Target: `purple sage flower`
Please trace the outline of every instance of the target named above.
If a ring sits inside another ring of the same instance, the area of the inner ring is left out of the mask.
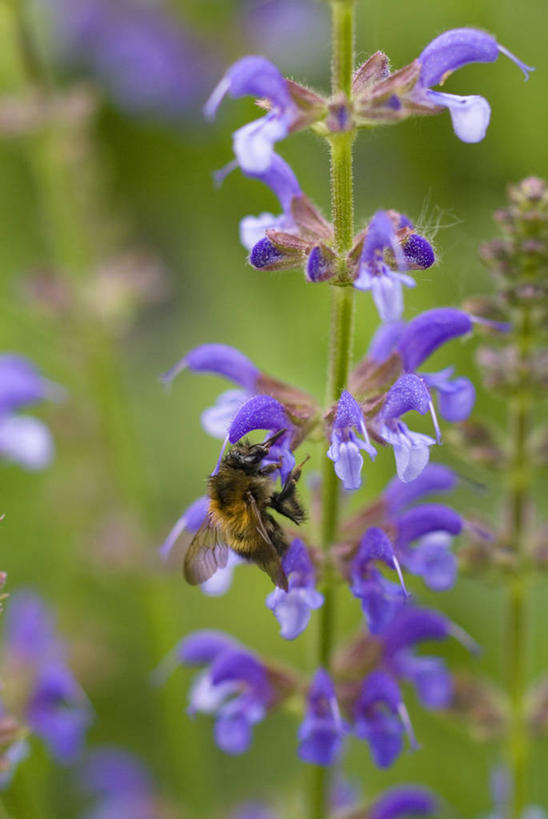
[[[351,591],[356,597],[360,598],[369,629],[372,634],[380,634],[393,618],[397,609],[403,604],[408,596],[398,560],[395,554],[392,544],[384,531],[376,527],[370,527],[363,536],[350,568]],[[397,572],[401,587],[386,579],[374,565],[377,561],[383,563],[391,569]]]
[[[326,455],[335,463],[335,472],[342,482],[345,490],[355,490],[361,486],[361,470],[364,462],[359,450],[365,450],[373,460],[376,456],[376,451],[370,442],[362,412],[358,403],[347,390],[344,389],[338,402],[331,435],[331,444]],[[363,439],[358,436],[362,435]]]
[[[416,742],[399,688],[393,677],[383,671],[379,670],[371,673],[364,680],[360,694],[354,706],[353,729],[356,735],[368,743],[374,762],[378,767],[385,768],[390,766],[401,752],[403,747],[403,735],[407,729],[411,746],[416,748]]]
[[[403,374],[389,390],[379,418],[380,422],[379,433],[384,440],[393,447],[399,479],[405,483],[415,480],[422,472],[429,460],[429,448],[436,443],[435,439],[421,433],[411,431],[401,419],[402,415],[411,410],[417,411],[422,415],[429,411],[433,414],[433,407],[429,392],[422,379],[413,374]]]
[[[310,619],[311,611],[320,608],[324,601],[324,596],[315,589],[316,572],[304,543],[299,539],[294,539],[282,560],[282,565],[288,580],[289,589],[286,593],[278,587],[267,596],[266,603],[267,607],[273,611],[281,627],[280,634],[284,639],[293,640],[304,631]]]
[[[317,765],[328,766],[334,763],[341,751],[345,729],[340,713],[333,684],[329,675],[324,669],[320,668],[316,672],[313,678],[308,692],[307,709],[304,719],[299,728],[298,735],[299,741],[298,756],[304,761]]]
[[[419,266],[430,267],[434,261],[434,253],[428,242],[417,235],[413,235],[411,245],[407,254],[398,241],[395,227],[388,213],[384,211],[377,211],[370,222],[365,237],[358,267],[358,275],[354,282],[356,288],[362,290],[371,290],[380,317],[383,322],[391,322],[399,319],[403,311],[403,299],[402,286],[415,287],[415,280],[406,273],[409,261],[419,261]],[[392,270],[384,260],[385,250],[392,251],[398,270]]]
[[[292,101],[286,80],[275,66],[262,56],[248,56],[239,60],[230,67],[212,93],[203,110],[207,118],[212,119],[223,97],[227,94],[234,98],[248,95],[268,99],[272,109],[263,117],[247,124],[236,131],[233,138],[233,147],[238,163],[244,172],[255,174],[262,173],[268,169],[272,161],[274,144],[288,135],[291,126],[297,115],[296,107]]]
[[[133,754],[114,747],[103,747],[88,754],[80,774],[81,789],[95,800],[93,806],[84,813],[83,819],[121,819],[125,817],[136,819],[161,819],[162,815],[168,817],[155,795],[154,788],[149,771]]]
[[[447,31],[436,38],[423,50],[418,59],[421,65],[421,72],[419,81],[414,91],[418,101],[426,100],[431,103],[448,108],[450,112],[455,133],[464,142],[472,143],[480,141],[484,138],[490,119],[490,106],[486,99],[477,95],[463,96],[430,90],[432,86],[442,84],[453,71],[474,62],[495,62],[501,52],[517,64],[527,79],[528,73],[534,69],[527,66],[486,32],[471,28],[461,28]]]
[[[186,665],[205,665],[206,669],[197,676],[190,691],[188,713],[193,714],[198,712],[215,715],[215,741],[219,748],[229,754],[238,756],[251,746],[253,726],[264,718],[273,698],[273,689],[269,681],[266,667],[253,654],[223,632],[199,631],[182,640],[175,650],[175,655],[178,661]]]

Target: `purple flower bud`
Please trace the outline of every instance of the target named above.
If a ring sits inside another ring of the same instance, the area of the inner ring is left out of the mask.
[[[202,496],[192,503],[183,513],[177,521],[159,550],[162,559],[166,560],[171,552],[174,545],[182,533],[186,530],[190,532],[196,532],[204,522],[206,517],[209,505],[209,500],[206,496]]]
[[[355,490],[361,486],[361,470],[364,462],[359,450],[365,450],[372,459],[376,456],[376,451],[370,443],[362,412],[358,403],[348,391],[344,390],[337,404],[335,420],[332,427],[331,442],[327,455],[334,463],[337,476],[343,481],[343,485],[346,490]],[[357,436],[361,433],[363,440]]]
[[[368,810],[368,819],[406,819],[411,816],[430,816],[438,813],[439,806],[433,795],[425,789],[414,786],[399,786],[388,791],[373,803]]]
[[[327,249],[320,246],[316,246],[312,248],[308,257],[306,268],[306,276],[307,280],[314,283],[326,281],[334,277],[337,273],[336,264],[336,255],[331,251],[327,252]]]
[[[428,494],[432,493],[452,491],[457,484],[457,476],[449,467],[439,464],[428,464],[420,476],[411,483],[404,483],[396,477],[390,482],[384,491],[383,496],[388,508],[388,512],[391,517],[397,514],[410,504]]]
[[[293,640],[303,632],[308,624],[313,609],[318,609],[323,605],[324,597],[315,588],[315,570],[305,545],[301,540],[295,539],[281,561],[288,580],[289,590],[285,592],[277,587],[266,599],[266,604],[274,613],[281,627],[280,634],[284,639]]]
[[[269,238],[265,236],[256,244],[252,248],[249,261],[251,265],[257,269],[270,269],[280,264],[284,264],[287,258],[285,253],[281,249],[277,248]]]
[[[298,756],[304,761],[318,765],[327,766],[335,762],[341,750],[345,728],[341,718],[333,684],[327,672],[321,668],[316,671],[309,690],[306,715],[299,728],[298,735],[299,741]]]
[[[424,269],[431,267],[435,261],[435,256],[433,248],[425,238],[417,234],[411,234],[407,240],[402,245],[403,252],[406,263]]]
[[[232,347],[222,344],[205,344],[193,349],[162,376],[162,381],[169,384],[180,372],[187,368],[194,372],[216,374],[233,381],[245,389],[252,391],[255,386],[256,380],[260,373],[258,369],[244,354]]]
[[[403,332],[398,345],[398,349],[404,361],[405,370],[414,371],[439,347],[450,339],[466,334],[472,330],[472,322],[470,317],[465,313],[457,309],[444,307],[446,308],[436,308],[422,313],[409,322]]]

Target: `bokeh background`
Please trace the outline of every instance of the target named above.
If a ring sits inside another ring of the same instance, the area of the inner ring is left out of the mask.
[[[182,817],[220,817],[250,798],[267,801],[285,816],[302,816],[308,770],[296,757],[297,712],[277,715],[258,727],[251,753],[230,759],[215,748],[208,718],[189,719],[184,710],[191,673],[180,669],[160,688],[151,685],[150,673],[183,634],[197,628],[225,628],[252,648],[310,671],[314,668],[315,623],[293,644],[284,643],[263,598],[270,589],[268,578],[252,568],[240,570],[228,595],[214,600],[183,584],[177,556],[166,570],[155,551],[182,510],[201,493],[219,446],[200,429],[199,415],[226,386],[213,377],[182,374],[167,393],[157,376],[194,345],[210,341],[235,345],[264,370],[323,397],[328,328],[328,288],[308,286],[300,273],[261,274],[248,267],[238,239],[239,218],[278,207],[269,191],[235,171],[215,190],[211,173],[231,160],[231,132],[257,113],[251,100],[226,102],[213,126],[204,123],[200,107],[225,67],[244,53],[265,53],[287,74],[320,90],[329,88],[329,24],[327,4],[310,0],[172,0],[163,4],[90,0],[38,0],[27,10],[53,93],[69,93],[53,119],[41,113],[19,53],[12,4],[0,4],[0,349],[25,353],[67,391],[65,402],[37,409],[53,430],[58,451],[52,467],[36,475],[2,464],[2,568],[9,572],[8,591],[31,585],[49,601],[70,644],[72,665],[96,712],[89,745],[114,744],[139,754],[153,772],[159,790]],[[491,291],[490,277],[477,258],[478,244],[496,234],[491,212],[504,203],[506,185],[530,174],[547,175],[547,6],[545,0],[473,0],[358,2],[358,59],[382,48],[396,67],[407,64],[442,30],[466,25],[484,28],[536,70],[527,84],[511,61],[466,67],[449,79],[446,90],[486,95],[494,111],[486,139],[478,145],[463,145],[453,134],[448,114],[360,134],[355,155],[357,223],[386,206],[404,211],[434,240],[440,261],[432,270],[417,274],[418,288],[407,292],[406,315],[438,305],[460,305],[466,296]],[[414,780],[434,788],[447,802],[447,817],[472,817],[489,809],[488,779],[499,749],[477,742],[447,719],[424,712],[408,699],[421,750],[404,756],[387,772],[376,771],[363,744],[351,741],[345,767],[371,797],[391,783]],[[467,666],[500,680],[503,674],[504,628],[502,598],[497,590],[466,577],[452,592],[438,597],[415,585],[420,600],[440,607],[484,647],[482,657],[471,660],[458,645],[439,648],[455,666]],[[84,805],[73,770],[54,768],[36,742],[31,760],[33,790],[22,797],[15,784],[5,803],[15,816],[78,817]],[[322,141],[303,132],[279,145],[308,195],[328,210],[328,156]],[[548,667],[545,627],[547,586],[537,586],[531,628],[529,675],[532,680]],[[464,484],[456,506],[471,517],[495,515],[501,487],[489,484],[480,492]],[[393,473],[391,453],[381,453],[354,503],[373,499]],[[364,352],[378,320],[366,294],[357,305],[355,357]],[[548,807],[548,744],[537,742],[532,784],[536,803]],[[437,354],[439,368],[456,360],[459,373],[477,377],[472,339]],[[505,405],[481,389],[474,417],[505,427]],[[486,477],[448,443],[434,455],[481,484]],[[350,635],[360,619],[358,602],[341,593],[338,633]],[[136,283],[141,296],[127,297],[127,280]]]

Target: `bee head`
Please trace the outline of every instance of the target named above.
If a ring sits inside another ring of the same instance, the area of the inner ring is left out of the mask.
[[[269,453],[271,447],[283,434],[287,430],[283,429],[278,431],[270,438],[260,444],[251,445],[245,442],[237,442],[226,455],[226,461],[231,465],[252,473]]]

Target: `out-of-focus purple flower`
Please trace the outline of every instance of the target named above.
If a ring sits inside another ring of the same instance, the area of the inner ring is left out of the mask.
[[[418,478],[410,483],[404,483],[397,477],[393,478],[382,493],[390,516],[394,516],[419,499],[429,494],[452,491],[457,485],[457,476],[451,468],[441,464],[429,463]]]
[[[82,790],[93,798],[95,803],[84,815],[85,819],[122,819],[126,817],[134,819],[160,819],[164,814],[161,805],[155,796],[153,785],[149,772],[141,762],[132,754],[114,747],[103,747],[89,754],[80,773],[80,781]]]
[[[79,755],[85,740],[85,735],[92,718],[92,712],[84,693],[76,681],[65,660],[65,648],[56,631],[50,612],[40,598],[32,592],[22,592],[12,596],[6,618],[4,661],[4,673],[14,688],[19,682],[26,692],[24,702],[18,704],[21,721],[43,739],[53,757],[62,763],[72,762]]]
[[[298,734],[299,742],[298,755],[303,760],[317,765],[328,766],[335,762],[342,748],[345,727],[340,714],[333,684],[329,675],[324,669],[320,668],[316,672],[312,680],[309,690],[305,717],[299,728]]]
[[[265,666],[250,652],[223,632],[199,631],[184,639],[175,650],[176,656],[182,664],[207,666],[195,680],[189,695],[189,713],[201,712],[216,715],[214,732],[216,744],[228,754],[237,755],[246,751],[251,744],[253,725],[262,720],[265,716],[274,694]]]
[[[425,101],[448,108],[450,112],[455,133],[464,142],[472,143],[480,141],[484,138],[490,120],[490,106],[486,99],[478,95],[462,96],[434,91],[430,87],[443,83],[449,74],[466,65],[476,62],[494,62],[502,52],[519,66],[527,78],[532,68],[526,65],[505,48],[486,32],[471,28],[461,28],[447,31],[436,38],[423,50],[418,59],[421,69],[419,80],[413,92],[418,102]]]
[[[413,374],[403,374],[390,389],[380,414],[380,426],[379,433],[384,440],[393,447],[399,479],[405,483],[415,480],[422,472],[429,460],[429,447],[436,443],[435,439],[421,433],[411,431],[399,417],[412,409],[423,415],[429,410],[433,412],[431,399],[427,388],[419,377]]]
[[[384,651],[384,665],[387,671],[395,676],[410,682],[416,687],[417,693],[423,705],[428,708],[438,708],[446,706],[450,701],[453,689],[451,677],[442,660],[435,657],[415,655],[414,650],[419,642],[433,640],[443,640],[453,636],[463,643],[469,650],[477,651],[477,646],[467,634],[438,612],[428,609],[407,606],[400,609],[381,637]]]
[[[385,532],[376,527],[370,527],[361,539],[359,547],[350,567],[351,590],[355,596],[361,599],[362,606],[371,634],[379,634],[393,618],[396,611],[405,601],[407,594],[400,566],[391,543]],[[397,572],[401,587],[387,580],[374,566],[375,561],[379,561]]]
[[[287,82],[277,68],[263,57],[251,55],[240,59],[229,68],[207,101],[204,111],[208,118],[213,118],[220,103],[226,94],[236,98],[247,95],[268,99],[272,109],[263,117],[247,124],[236,131],[233,138],[233,149],[239,165],[244,171],[256,174],[266,171],[272,162],[274,144],[287,136],[298,112],[291,98]]]
[[[301,0],[297,3],[292,0],[268,0],[259,4],[252,0],[246,3],[243,22],[249,39],[260,46],[262,52],[284,65],[288,72],[301,71],[306,68],[308,73],[315,68],[321,70],[328,61],[328,50],[329,32],[328,17],[324,10],[311,0]],[[303,40],[302,33],[306,31],[307,37]]]
[[[239,807],[230,814],[230,819],[278,819],[278,814],[276,813],[267,806],[258,802],[249,802],[239,806]]]
[[[358,267],[358,274],[353,286],[361,290],[371,290],[380,317],[383,322],[391,322],[399,319],[403,311],[403,299],[402,286],[415,287],[415,280],[405,273],[408,268],[408,257],[421,266],[428,267],[434,263],[434,255],[431,247],[426,240],[414,233],[412,246],[407,255],[398,240],[393,222],[388,213],[384,211],[378,211],[371,220],[365,237]],[[398,270],[392,270],[384,260],[384,255],[387,250],[392,251]],[[426,245],[429,249],[429,253],[426,252]]]
[[[343,390],[337,405],[336,413],[332,428],[331,444],[326,455],[334,462],[336,475],[341,479],[345,490],[355,490],[361,486],[361,470],[364,462],[359,450],[365,450],[373,460],[376,455],[376,451],[370,442],[362,412],[358,403],[347,390]],[[363,439],[358,436],[362,435]]]
[[[368,819],[406,819],[413,816],[432,816],[438,813],[439,805],[433,794],[425,788],[409,785],[402,785],[391,789],[378,798],[370,806],[367,813]]]
[[[312,610],[320,608],[324,601],[324,597],[315,588],[316,573],[314,567],[304,543],[299,539],[294,539],[282,560],[282,565],[288,580],[289,589],[286,593],[278,587],[267,597],[266,604],[274,613],[281,627],[280,634],[284,639],[293,640],[303,632],[308,624]]]
[[[368,743],[375,764],[382,768],[389,767],[401,752],[403,745],[403,734],[408,727],[411,746],[416,745],[398,685],[390,675],[380,670],[370,673],[365,679],[360,694],[355,704],[353,718],[353,728],[356,735]]]
[[[62,395],[62,389],[41,376],[32,363],[23,357],[13,354],[2,354],[0,358],[0,457],[19,464],[30,471],[44,468],[51,462],[54,452],[53,440],[47,427],[43,422],[31,416],[16,414],[22,408],[46,399],[59,399]]]
[[[76,4],[70,0],[46,0],[52,17],[57,49],[63,61],[88,71],[104,84],[115,101],[125,109],[139,114],[150,113],[170,121],[176,120],[201,99],[212,77],[212,62],[191,35],[183,30],[161,5],[148,6],[135,0],[80,0]]]
[[[464,377],[451,378],[455,368],[451,366],[437,373],[426,374],[422,376],[429,388],[436,391],[438,395],[439,410],[443,418],[451,422],[457,422],[465,420],[469,417],[475,403],[476,392],[474,386],[470,380]]]
[[[277,154],[273,153],[270,164],[266,169],[259,172],[243,171],[251,178],[257,179],[267,185],[277,197],[282,207],[283,213],[278,216],[268,213],[262,213],[259,217],[247,216],[240,221],[240,241],[251,253],[251,263],[256,267],[260,268],[266,265],[258,263],[259,253],[267,253],[262,245],[256,249],[258,242],[267,243],[272,247],[271,252],[275,252],[276,248],[265,236],[265,230],[272,228],[285,231],[291,231],[295,226],[291,211],[291,204],[294,197],[302,194],[298,180],[289,165]]]

